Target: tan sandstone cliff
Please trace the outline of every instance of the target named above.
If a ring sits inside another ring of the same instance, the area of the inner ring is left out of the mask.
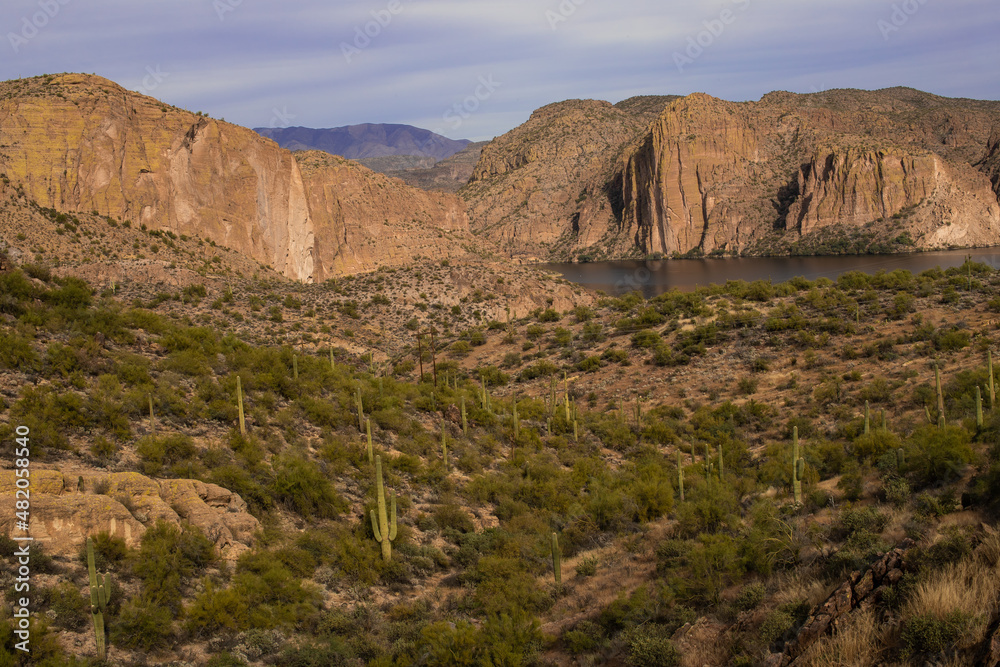
[[[73,212],[95,212],[152,228],[200,236],[243,253],[289,277],[307,281],[319,281],[346,272],[366,271],[420,254],[431,257],[459,256],[465,252],[460,243],[428,243],[441,229],[462,232],[468,227],[463,204],[452,195],[431,196],[345,160],[323,162],[291,153],[248,129],[175,108],[92,75],[66,74],[1,83],[0,92],[0,171],[42,206]],[[387,234],[384,227],[402,219],[410,222],[406,230]],[[410,234],[420,239],[414,250]]]
[[[731,103],[701,93],[663,101],[657,115],[634,118],[649,124],[631,141],[622,141],[627,124],[622,113],[587,117],[566,103],[535,112],[543,118],[556,110],[573,122],[546,124],[535,118],[485,147],[472,184],[461,192],[473,214],[473,227],[516,252],[566,260],[576,255],[604,256],[698,254],[751,254],[787,251],[790,244],[806,242],[805,251],[823,252],[822,246],[806,244],[826,232],[841,234],[850,229],[862,230],[873,239],[908,239],[895,245],[885,242],[879,247],[897,250],[1000,244],[1000,157],[1000,103],[943,98],[906,88],[878,91],[841,90],[809,95],[774,92],[757,102]],[[583,170],[578,156],[558,149],[591,141],[601,136],[602,150],[587,153],[594,161]],[[504,187],[517,195],[497,196]],[[586,192],[574,201],[566,195]]]

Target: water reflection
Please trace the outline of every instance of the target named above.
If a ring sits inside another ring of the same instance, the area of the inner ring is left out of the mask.
[[[961,265],[967,256],[996,269],[1000,268],[1000,248],[942,251],[896,255],[742,258],[717,258],[612,262],[541,264],[541,268],[561,274],[567,280],[611,294],[621,294],[638,289],[648,298],[672,289],[687,291],[711,284],[722,284],[729,280],[769,280],[776,283],[800,276],[810,279],[825,277],[833,279],[849,271],[872,273],[902,269],[916,274],[937,267],[944,269]]]

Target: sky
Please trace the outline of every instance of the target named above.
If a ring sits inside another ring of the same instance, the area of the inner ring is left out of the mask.
[[[62,72],[94,73],[177,106],[250,127],[332,127],[361,123],[405,123],[433,130],[453,139],[489,140],[525,122],[533,110],[550,103],[576,98],[618,101],[636,95],[706,93],[731,101],[756,100],[774,89],[806,93],[838,88],[911,87],[949,97],[1000,100],[1000,3],[993,0],[724,0],[702,2],[662,0],[282,0],[4,0],[0,9],[0,80]]]

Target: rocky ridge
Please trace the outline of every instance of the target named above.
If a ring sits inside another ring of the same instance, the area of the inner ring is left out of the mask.
[[[473,227],[512,252],[554,259],[648,255],[757,254],[830,252],[814,241],[825,230],[863,229],[880,251],[985,246],[1000,241],[997,150],[1000,103],[942,98],[904,87],[879,91],[840,90],[808,95],[774,92],[757,102],[731,103],[698,93],[681,98],[632,98],[612,107],[606,103],[571,101],[542,108],[523,125],[486,146],[470,186],[461,191],[472,215]]]
[[[443,230],[467,236],[467,219],[462,202],[446,195],[429,195],[341,158],[294,155],[250,130],[172,107],[93,75],[68,74],[0,83],[0,172],[29,198],[44,206],[68,212],[94,212],[138,225],[202,237],[238,251],[296,280],[321,281],[344,272],[365,271],[413,257],[414,246],[431,259],[462,256],[470,243],[413,243],[411,238],[443,238]],[[387,234],[383,225],[396,227],[395,233]]]

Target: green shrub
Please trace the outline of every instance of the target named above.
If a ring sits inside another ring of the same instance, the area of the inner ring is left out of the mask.
[[[766,588],[763,582],[759,581],[754,581],[742,587],[733,604],[735,608],[742,611],[751,610],[757,607],[763,600],[766,594]]]
[[[150,476],[158,476],[165,467],[170,467],[190,460],[197,454],[197,450],[191,437],[183,434],[171,434],[160,437],[146,436],[137,443],[136,451],[142,463],[143,474]]]
[[[633,667],[673,667],[681,663],[681,654],[670,639],[670,635],[657,625],[643,625],[627,630],[623,635],[623,639],[628,649],[628,664]]]
[[[926,424],[913,433],[908,444],[905,469],[913,480],[917,489],[936,484],[947,483],[961,478],[966,465],[974,461],[974,454],[970,444],[970,434],[960,427],[948,425],[943,429]]]
[[[343,511],[347,510],[347,503],[338,494],[330,481],[324,477],[315,463],[300,457],[286,455],[274,462],[275,477],[272,487],[275,498],[303,517],[336,518]]]
[[[215,561],[214,545],[197,527],[185,525],[183,529],[161,520],[143,534],[141,546],[133,565],[133,572],[143,581],[143,600],[169,613],[178,611],[181,603],[181,583]],[[143,609],[138,607],[134,610],[137,622],[146,616],[139,612]]]
[[[901,627],[900,637],[906,653],[911,655],[916,654],[940,654],[954,644],[963,634],[972,619],[959,611],[954,611],[941,618],[931,614],[925,614],[914,616],[904,620]]]
[[[148,652],[165,647],[173,632],[172,624],[176,615],[170,608],[143,596],[128,599],[124,602],[118,615],[110,625],[112,643],[118,647],[134,650]]]

